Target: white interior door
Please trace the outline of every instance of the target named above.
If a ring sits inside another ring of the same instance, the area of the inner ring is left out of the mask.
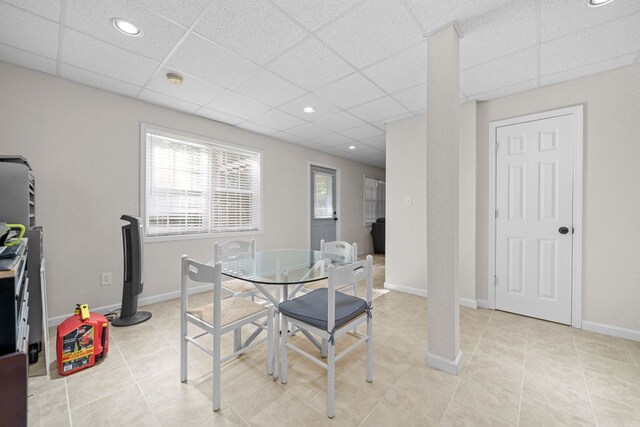
[[[556,117],[505,126],[497,128],[496,175],[496,309],[507,311],[566,324],[571,324],[572,297],[573,181],[573,154],[575,142],[573,116],[565,115]]]
[[[311,222],[310,226],[311,232],[310,241],[312,250],[320,250],[320,240],[335,241],[337,235],[336,224],[337,220],[336,179],[336,170],[316,166],[311,166]]]

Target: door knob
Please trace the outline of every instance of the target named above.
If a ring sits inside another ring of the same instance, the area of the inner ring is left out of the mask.
[[[560,234],[564,234],[563,235],[568,233],[569,231],[570,230],[566,227],[560,227],[558,230]]]

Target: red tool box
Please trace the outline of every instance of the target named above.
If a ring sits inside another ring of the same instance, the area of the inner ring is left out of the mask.
[[[68,375],[77,371],[93,366],[97,360],[107,355],[109,336],[109,322],[102,314],[90,312],[87,304],[78,304],[73,315],[67,319],[57,327],[57,338],[56,347],[58,370],[61,375]]]

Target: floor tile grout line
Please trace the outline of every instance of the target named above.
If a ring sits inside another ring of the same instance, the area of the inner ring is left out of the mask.
[[[580,367],[587,392],[587,395],[592,413],[593,420],[595,427],[599,425],[595,409],[593,402],[590,388],[586,376],[580,353],[578,350],[577,342],[576,341],[573,326],[571,330],[572,339],[577,356]]]
[[[522,403],[524,392],[524,384],[526,372],[527,353],[528,351],[529,340],[530,320],[527,323],[527,332],[526,336],[524,354],[524,358],[522,372],[521,384],[519,400],[518,415],[517,421],[516,425],[519,426],[520,424],[522,408]]]
[[[485,322],[484,327],[478,339],[470,356],[464,371],[461,373],[457,384],[453,391],[441,418],[439,425],[442,425],[445,416],[449,410],[453,401],[455,394],[456,394],[468,367],[472,360],[483,337],[488,325],[489,321],[493,317],[494,311],[492,311],[489,317]]]
[[[133,379],[136,386],[140,392],[150,412],[157,423],[160,424],[160,422],[155,412],[151,406],[148,400],[146,395],[142,389],[134,373],[125,357],[120,348],[116,344],[116,348],[122,358],[124,363]]]
[[[68,416],[69,420],[69,424],[71,427],[73,426],[73,422],[71,414],[70,403],[69,395],[68,390],[67,382],[67,378],[64,378],[65,390],[66,399],[67,405]]]

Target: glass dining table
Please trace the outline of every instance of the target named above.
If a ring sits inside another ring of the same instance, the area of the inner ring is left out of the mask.
[[[323,254],[319,251],[304,249],[280,249],[256,251],[255,257],[248,254],[221,256],[218,261],[222,263],[222,274],[227,277],[244,280],[252,283],[261,293],[264,298],[272,303],[276,310],[281,302],[295,297],[305,284],[322,280],[328,277],[329,266],[339,267],[350,264],[355,261],[346,257],[327,253]],[[305,331],[301,331],[313,344],[322,349],[321,343],[312,335]],[[257,329],[252,335],[248,337],[244,345],[250,344],[260,333],[262,329]],[[275,370],[274,376],[278,376]]]

